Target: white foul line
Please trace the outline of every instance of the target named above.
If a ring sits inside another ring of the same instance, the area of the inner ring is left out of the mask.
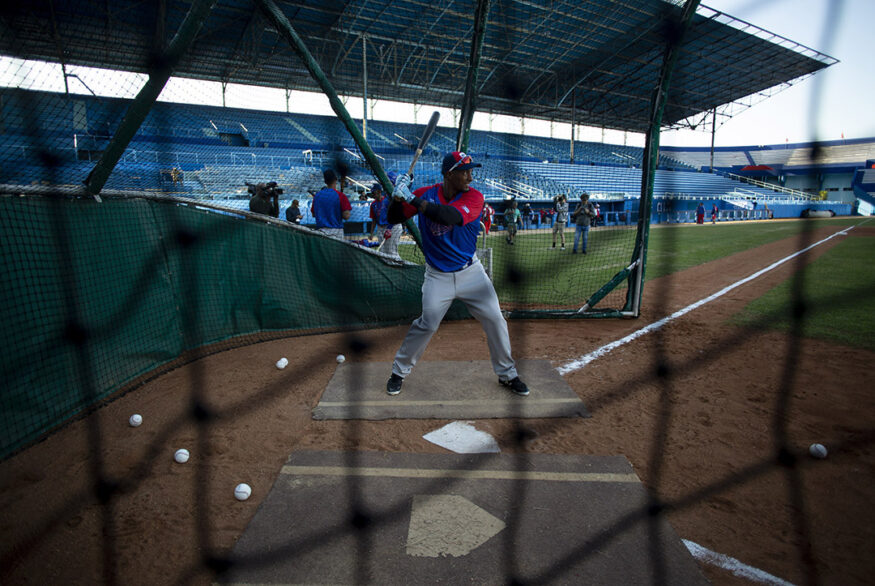
[[[780,586],[793,586],[793,584],[759,569],[751,567],[732,557],[714,552],[691,541],[685,539],[681,540],[696,560],[705,563],[710,563],[728,571],[737,576],[759,583]]]
[[[625,337],[610,343],[594,351],[561,366],[557,370],[562,375],[578,370],[600,357],[604,356],[613,350],[644,335],[662,327],[671,321],[688,313],[699,307],[724,295],[730,291],[776,268],[782,264],[839,235],[844,235],[855,226],[851,226],[788,256],[749,276],[726,287],[715,293],[642,328]]]

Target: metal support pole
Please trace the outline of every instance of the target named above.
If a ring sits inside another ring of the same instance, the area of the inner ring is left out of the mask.
[[[371,170],[382,186],[385,193],[391,194],[394,187],[388,178],[379,160],[352,119],[329,80],[285,15],[273,0],[256,0],[265,16],[279,33],[289,44],[299,57],[313,78],[320,86],[327,97],[332,108],[356,143]],[[408,220],[405,224],[421,248],[421,239],[418,229],[412,220]]]
[[[710,165],[709,169],[713,174],[714,164],[714,148],[715,144],[716,124],[716,106],[712,111],[712,130],[711,137],[710,160]]]
[[[366,141],[367,137],[368,100],[367,81],[367,50],[366,35],[361,35],[362,45],[362,58],[363,80],[363,106],[362,129],[362,136]]]
[[[640,313],[643,285],[653,192],[653,182],[658,159],[660,129],[672,73],[677,61],[683,39],[698,5],[700,0],[686,0],[679,22],[665,22],[666,43],[660,77],[651,97],[650,125],[645,136],[645,144],[642,162],[642,179],[639,206],[638,232],[631,262],[638,262],[630,278],[630,284],[624,311],[630,311],[636,318]]]
[[[104,151],[100,159],[84,181],[87,192],[99,200],[99,194],[128,145],[153,106],[175,68],[194,40],[198,32],[215,4],[217,0],[196,0],[192,5],[177,33],[156,66],[152,70],[148,79],[132,102],[109,144]]]
[[[570,152],[570,163],[574,164],[574,154],[575,132],[576,104],[576,90],[572,88],[571,105],[571,129]]]
[[[457,140],[457,150],[465,152],[468,148],[470,133],[470,129],[476,105],[476,87],[483,42],[485,35],[485,29],[490,7],[491,0],[479,0],[475,12],[474,26],[468,70],[465,89],[461,111],[461,115]]]

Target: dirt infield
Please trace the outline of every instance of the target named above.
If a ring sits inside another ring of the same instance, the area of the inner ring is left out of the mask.
[[[872,352],[770,332],[751,332],[725,324],[728,318],[838,242],[837,238],[653,332],[619,348],[565,377],[593,416],[589,419],[479,420],[475,427],[495,435],[504,453],[626,455],[644,483],[663,504],[673,528],[683,538],[794,583],[868,584],[875,573],[875,439]],[[421,438],[448,420],[316,421],[309,414],[336,368],[334,357],[343,352],[349,361],[391,361],[407,326],[361,332],[274,340],[212,355],[161,376],[0,465],[0,502],[3,508],[0,583],[210,583],[212,571],[242,532],[293,450],[368,450],[441,453],[445,450]],[[647,283],[643,316],[638,320],[516,321],[509,323],[516,358],[543,359],[560,366],[709,295],[802,248],[798,239],[786,239]],[[422,360],[488,360],[486,339],[477,321],[444,323]],[[702,567],[715,584],[750,584],[712,565]],[[237,482],[250,483],[254,497],[242,503],[232,499]],[[826,460],[806,456],[811,442],[825,443],[832,451]],[[185,466],[172,462],[177,447],[188,447],[193,457]],[[131,429],[126,422],[134,411],[144,416],[143,426]],[[874,228],[856,228],[847,237],[875,237]],[[818,227],[811,241],[833,234],[837,227]],[[290,365],[280,372],[273,365],[280,356],[289,357]],[[96,472],[117,483],[93,486]]]

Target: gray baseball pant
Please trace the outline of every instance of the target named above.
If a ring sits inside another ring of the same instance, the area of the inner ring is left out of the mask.
[[[464,302],[470,312],[481,324],[486,334],[494,373],[502,380],[514,379],[518,374],[512,357],[507,324],[500,310],[497,294],[479,259],[475,256],[471,265],[456,272],[444,273],[426,265],[425,276],[422,288],[422,315],[414,321],[395,357],[391,372],[402,377],[407,376],[424,352],[431,338],[438,328],[453,300],[458,299]]]
[[[391,234],[390,238],[382,240],[381,245],[378,249],[380,251],[395,257],[398,257],[398,243],[403,232],[402,224],[393,224],[391,230]],[[382,232],[381,237],[382,239]]]

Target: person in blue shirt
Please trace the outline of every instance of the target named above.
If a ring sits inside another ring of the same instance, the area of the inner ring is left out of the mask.
[[[409,189],[412,179],[407,173],[398,177],[388,213],[389,222],[399,224],[417,215],[426,264],[425,277],[422,289],[422,315],[414,321],[395,357],[386,389],[389,396],[400,393],[403,381],[420,358],[454,299],[463,301],[471,313],[481,324],[486,333],[493,369],[500,383],[518,395],[529,395],[529,388],[520,380],[512,357],[507,324],[501,312],[496,292],[476,254],[476,242],[485,201],[482,193],[470,187],[473,177],[471,169],[482,166],[463,152],[450,152],[444,158],[442,164],[442,183],[420,188],[411,193]]]
[[[300,224],[300,221],[303,217],[299,207],[299,199],[294,199],[291,205],[286,211],[286,220],[291,223]]]
[[[369,206],[369,216],[371,220],[370,238],[374,238],[375,232],[382,241],[382,235],[388,223],[386,216],[388,209],[388,202],[383,193],[380,183],[374,183],[371,190],[371,196],[375,199]],[[377,233],[378,228],[380,228],[380,232]]]
[[[338,179],[336,173],[331,169],[326,169],[323,174],[326,186],[314,195],[311,207],[311,211],[316,222],[316,228],[328,234],[343,239],[343,221],[349,219],[351,212],[351,205],[346,195],[336,188]]]

